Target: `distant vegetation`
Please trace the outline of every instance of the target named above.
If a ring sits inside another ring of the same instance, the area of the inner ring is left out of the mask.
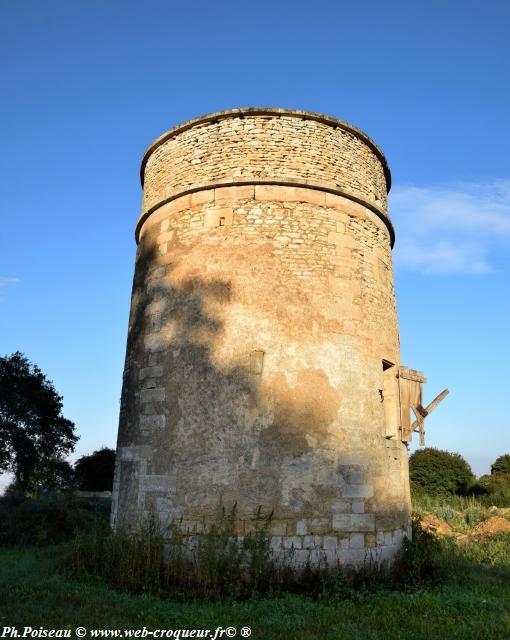
[[[73,450],[78,437],[75,433],[75,424],[62,415],[62,397],[58,394],[53,385],[36,365],[32,363],[20,352],[16,352],[10,356],[0,357],[0,472],[13,472],[15,485],[24,495],[35,494],[41,486],[59,489],[68,486],[73,472],[64,457]]]
[[[491,468],[491,474],[482,476],[477,480],[465,459],[458,453],[454,453],[433,448],[425,448],[416,451],[410,456],[409,467],[411,486],[415,496],[425,495],[432,496],[469,496],[476,495],[481,499],[494,505],[503,505],[510,501],[510,454],[499,456]]]
[[[78,488],[85,491],[94,491],[99,492],[112,491],[115,461],[115,450],[104,447],[88,455],[84,455],[77,460],[74,466],[74,470],[75,482]]]

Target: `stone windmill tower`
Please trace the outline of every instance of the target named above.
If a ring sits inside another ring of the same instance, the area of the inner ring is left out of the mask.
[[[216,113],[191,120],[165,133],[150,146],[142,160],[143,208],[135,231],[138,244],[122,396],[112,516],[113,524],[133,525],[150,512],[156,514],[163,528],[173,524],[185,533],[200,531],[213,521],[220,502],[228,509],[237,505],[238,531],[246,534],[254,525],[255,514],[272,514],[269,526],[276,555],[293,547],[292,562],[320,561],[359,565],[369,557],[390,562],[408,533],[410,505],[406,442],[413,431],[411,408],[422,426],[425,411],[421,405],[422,374],[401,366],[391,256],[394,233],[386,208],[391,176],[385,157],[373,141],[356,127],[327,116],[295,110],[252,108]]]

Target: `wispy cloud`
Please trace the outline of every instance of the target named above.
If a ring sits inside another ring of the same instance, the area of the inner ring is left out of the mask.
[[[1,303],[4,299],[3,293],[8,287],[18,283],[20,281],[19,278],[13,277],[0,276],[0,301]]]
[[[390,195],[390,213],[396,227],[397,237],[395,249],[395,263],[397,268],[422,272],[427,274],[444,273],[477,274],[491,271],[495,267],[491,262],[491,253],[494,248],[510,240],[510,180],[502,180],[491,183],[465,183],[428,187],[406,186],[395,186]]]

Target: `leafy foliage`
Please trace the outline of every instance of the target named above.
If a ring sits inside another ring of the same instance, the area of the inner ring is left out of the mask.
[[[427,448],[415,451],[409,459],[410,480],[414,491],[423,492],[432,495],[451,494],[466,495],[474,482],[475,477],[469,465],[460,454],[432,448]]]
[[[111,505],[111,500],[98,500],[78,498],[71,494],[47,493],[41,497],[30,499],[21,498],[11,494],[0,498],[0,546],[14,546],[25,545],[44,546],[56,544],[69,540],[79,533],[83,533],[90,530],[105,530],[109,528],[109,516]]]
[[[491,469],[491,475],[503,475],[510,476],[510,454],[504,454],[496,459],[496,461],[492,464]]]
[[[58,482],[60,477],[58,471],[64,471],[63,457],[72,451],[78,438],[75,434],[75,425],[62,415],[62,398],[56,391],[53,385],[36,365],[32,364],[22,353],[16,352],[10,356],[0,357],[0,471],[10,471],[14,473],[16,485],[24,491],[36,491],[37,486]]]
[[[76,481],[80,489],[87,491],[112,491],[115,461],[115,450],[104,447],[89,455],[85,455],[79,458],[75,464],[75,475]]]
[[[494,504],[498,504],[502,506],[510,506],[510,474],[497,473],[493,475],[485,475],[480,477],[479,484],[485,489],[491,500]]]

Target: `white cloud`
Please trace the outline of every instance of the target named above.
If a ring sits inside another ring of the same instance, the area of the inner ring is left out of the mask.
[[[397,268],[422,272],[427,274],[438,273],[463,273],[476,274],[490,272],[495,267],[491,262],[492,249],[510,239],[510,180],[502,180],[491,183],[463,183],[430,187],[404,186],[395,186],[390,195],[390,214],[396,228],[395,263]]]
[[[0,303],[4,299],[2,295],[3,291],[8,287],[19,282],[19,278],[14,277],[10,277],[0,276]]]

